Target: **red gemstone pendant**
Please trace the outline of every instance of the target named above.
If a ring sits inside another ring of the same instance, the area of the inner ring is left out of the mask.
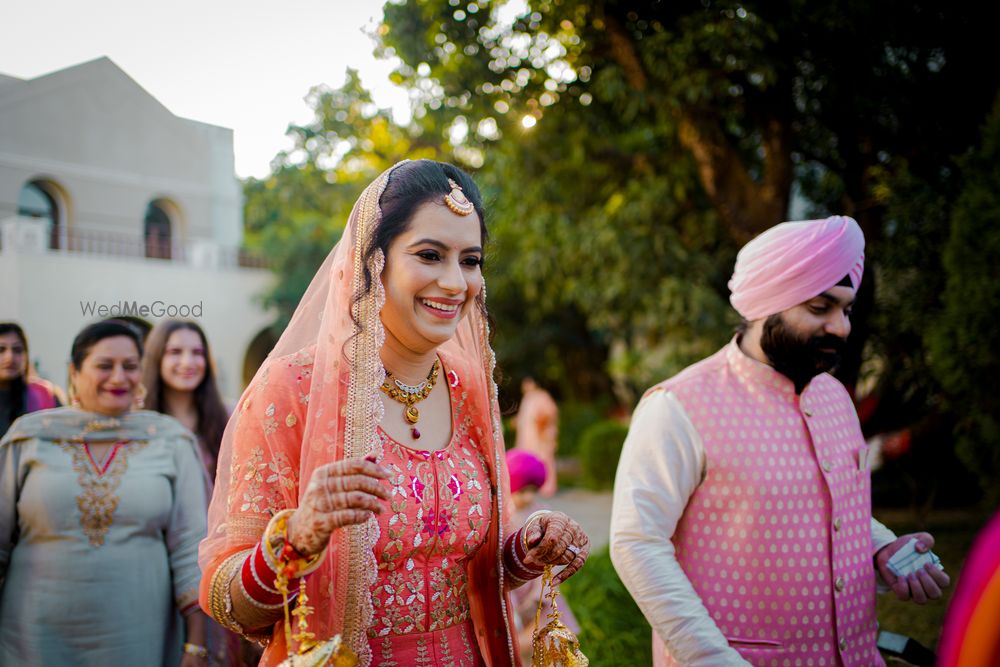
[[[421,435],[420,431],[415,427],[414,426],[411,430],[411,434],[413,438],[414,439],[418,439],[422,436]]]

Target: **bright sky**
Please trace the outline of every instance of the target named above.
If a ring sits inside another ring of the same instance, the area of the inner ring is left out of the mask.
[[[303,99],[312,86],[324,83],[334,87],[343,84],[346,67],[356,68],[380,107],[392,107],[399,121],[408,117],[407,93],[388,82],[393,63],[375,60],[370,32],[381,17],[383,0],[174,0],[165,3],[146,0],[50,0],[35,2],[10,1],[0,2],[0,73],[28,79],[102,56],[107,56],[176,115],[234,129],[236,173],[241,177],[267,175],[271,158],[280,150],[292,147],[284,132],[289,123],[304,123],[312,117]]]

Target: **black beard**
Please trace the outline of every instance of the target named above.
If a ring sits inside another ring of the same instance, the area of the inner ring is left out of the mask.
[[[790,379],[795,386],[796,393],[800,393],[815,375],[825,372],[832,372],[840,362],[846,340],[831,334],[826,334],[809,338],[801,337],[789,328],[779,314],[768,316],[764,324],[760,343],[761,349],[776,370]],[[834,351],[824,351],[820,348],[827,348]]]

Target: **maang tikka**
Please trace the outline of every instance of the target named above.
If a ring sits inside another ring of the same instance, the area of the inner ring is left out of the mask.
[[[444,196],[444,203],[454,213],[461,216],[466,216],[472,213],[475,209],[471,201],[465,196],[462,188],[453,179],[449,178],[448,181],[452,191]]]

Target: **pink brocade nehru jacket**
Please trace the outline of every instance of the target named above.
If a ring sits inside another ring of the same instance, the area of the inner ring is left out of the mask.
[[[743,658],[754,665],[831,667],[884,665],[876,647],[875,595],[876,587],[871,530],[870,483],[866,448],[852,402],[842,384],[827,374],[816,376],[799,397],[788,379],[742,353],[735,342],[654,389],[669,391],[678,399],[704,443],[706,477],[691,496],[673,536],[676,558],[716,625]]]

